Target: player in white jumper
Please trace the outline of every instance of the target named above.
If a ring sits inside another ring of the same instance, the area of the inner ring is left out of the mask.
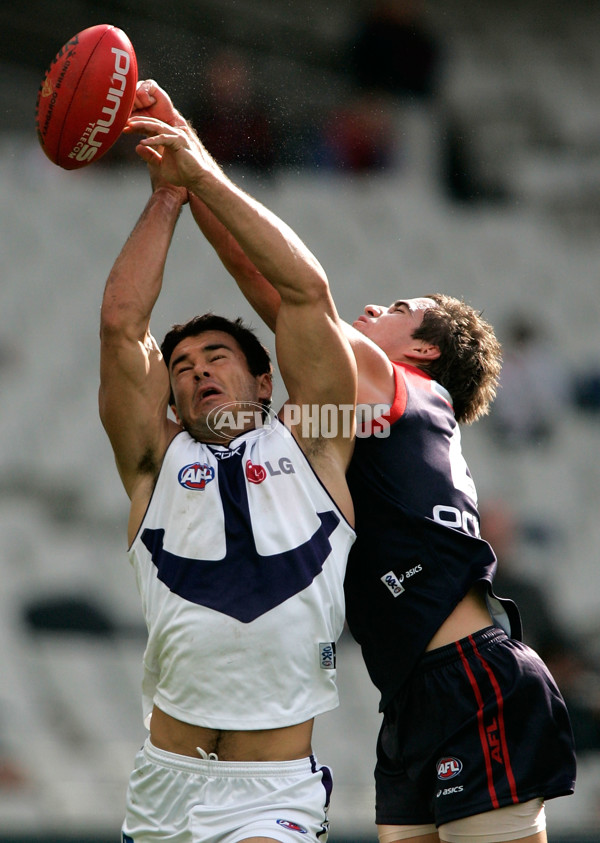
[[[143,81],[127,129],[143,135],[136,152],[148,164],[153,189],[149,201],[109,274],[102,305],[100,411],[131,506],[128,531],[130,559],[134,567],[149,633],[144,662],[144,716],[150,732],[129,782],[123,843],[197,843],[326,840],[331,776],[311,752],[313,717],[336,706],[335,643],[342,630],[344,614],[343,579],[348,551],[354,539],[352,504],[344,476],[351,454],[356,382],[355,362],[333,305],[325,273],[296,235],[274,215],[236,187],[224,174],[163,91]],[[179,213],[191,195],[227,226],[282,297],[276,336],[278,364],[295,411],[288,427],[276,418],[263,422],[272,391],[270,360],[255,336],[241,324],[208,314],[172,328],[160,349],[150,332],[150,317],[161,288],[167,254]],[[314,408],[327,403],[329,429],[318,429]]]

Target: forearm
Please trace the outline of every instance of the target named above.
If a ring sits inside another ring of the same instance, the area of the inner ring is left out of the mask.
[[[202,200],[231,234],[254,266],[278,291],[284,301],[295,304],[320,301],[327,290],[327,280],[322,267],[296,234],[274,214],[231,182],[190,127],[169,126],[158,120],[133,115],[124,131],[145,134],[137,148],[138,155],[161,171],[161,177],[172,184],[185,187],[187,191]]]
[[[232,183],[220,170],[211,168],[200,172],[189,186],[190,191],[204,203],[230,235],[230,240],[220,236],[217,251],[224,264],[234,277],[253,306],[258,295],[259,312],[264,316],[260,308],[267,306],[267,324],[274,322],[280,296],[287,301],[299,302],[321,292],[326,282],[325,274],[320,264],[296,234],[279,218]],[[262,276],[263,285],[265,280],[274,287],[279,295],[275,297],[267,292],[257,293]]]
[[[101,323],[103,330],[132,331],[139,337],[143,336],[147,328],[152,310],[160,292],[167,255],[177,220],[180,214],[182,202],[181,197],[169,187],[161,187],[152,193],[139,219],[116,260],[107,280],[101,308]]]

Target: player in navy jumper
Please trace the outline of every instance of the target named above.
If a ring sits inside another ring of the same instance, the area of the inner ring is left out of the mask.
[[[386,395],[390,410],[370,436],[358,436],[348,478],[355,505],[357,537],[346,574],[347,619],[351,630],[361,645],[368,671],[380,691],[384,719],[379,738],[376,774],[377,816],[381,840],[460,841],[472,835],[484,843],[520,839],[540,842],[546,840],[543,800],[572,792],[575,776],[573,743],[567,712],[557,687],[538,655],[521,643],[520,619],[514,603],[497,600],[491,588],[497,561],[490,546],[480,538],[475,486],[461,452],[459,422],[470,423],[486,412],[493,397],[500,366],[500,349],[492,329],[471,307],[453,297],[434,295],[423,298],[400,300],[387,307],[369,305],[347,334],[360,333],[352,342],[361,376],[368,377],[370,401],[384,401],[386,379],[393,387]]]
[[[379,738],[376,774],[376,817],[381,843],[403,840],[424,843],[475,839],[480,843],[519,840],[546,842],[544,800],[573,792],[576,766],[571,728],[565,704],[547,668],[536,653],[522,643],[519,611],[511,601],[499,600],[491,589],[497,562],[492,549],[480,536],[475,487],[461,450],[459,423],[469,424],[487,413],[494,396],[501,367],[501,350],[492,328],[470,305],[447,295],[433,294],[424,297],[401,299],[388,306],[371,305],[346,329],[359,369],[358,403],[385,404],[391,409],[372,429],[359,432],[348,478],[355,505],[357,538],[350,555],[345,584],[348,626],[360,645],[371,678],[380,691],[384,718]],[[250,303],[272,329],[275,325],[280,299],[226,229],[198,202],[190,204],[197,222]]]

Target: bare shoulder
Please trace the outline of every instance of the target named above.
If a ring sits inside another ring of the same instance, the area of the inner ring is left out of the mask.
[[[344,329],[351,346],[357,365],[358,386],[357,403],[362,404],[375,404],[379,403],[388,404],[393,400],[395,387],[393,367],[390,360],[382,349],[350,325],[344,322]]]

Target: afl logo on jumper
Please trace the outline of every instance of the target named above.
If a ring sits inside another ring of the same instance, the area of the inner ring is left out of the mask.
[[[206,464],[194,463],[184,467],[179,471],[178,478],[180,485],[187,489],[194,490],[204,490],[206,484],[213,480],[215,472],[213,468]]]
[[[165,537],[166,527],[145,528],[139,539],[150,554],[159,579],[174,593],[186,600],[222,613],[243,623],[249,623],[306,589],[322,571],[334,548],[330,539],[340,524],[340,516],[333,510],[311,513],[312,531],[307,525],[304,530],[304,541],[293,547],[286,546],[285,536],[280,539],[280,551],[264,555],[257,548],[245,474],[244,447],[240,447],[237,454],[219,462],[216,470],[201,462],[188,464],[178,472],[178,481],[185,489],[202,490],[211,481],[215,481],[207,496],[192,496],[199,507],[199,517],[204,516],[203,503],[222,506],[222,528],[225,546],[219,559],[214,559],[214,548],[205,546],[202,536],[193,544],[191,556],[184,556],[174,552],[187,542],[179,540],[178,523],[168,523],[169,537]],[[266,462],[267,473],[271,473]]]
[[[459,775],[463,768],[462,762],[458,759],[454,757],[444,757],[439,760],[436,765],[438,779],[444,781],[453,778],[458,775]]]

